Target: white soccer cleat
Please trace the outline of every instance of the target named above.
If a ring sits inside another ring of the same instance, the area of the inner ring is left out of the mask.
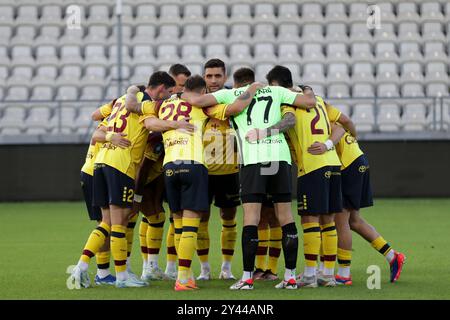
[[[328,276],[321,274],[321,275],[317,277],[317,282],[319,286],[328,287],[334,287],[337,285],[334,275]]]
[[[116,284],[115,284],[117,288],[124,288],[139,287],[143,287],[148,286],[148,283],[140,280],[136,278],[132,277],[129,277],[125,280],[116,280]]]
[[[178,273],[175,269],[175,271],[168,271],[166,270],[164,274],[165,274],[165,278],[169,280],[177,280],[177,277]]]
[[[275,286],[276,289],[284,289],[293,290],[298,288],[296,280],[292,278],[292,279],[287,280],[289,281],[284,280]]]
[[[147,268],[143,270],[143,276],[140,278],[144,281],[159,280],[165,280],[166,278],[166,276],[162,270],[158,267],[157,268],[147,267]]]
[[[67,287],[70,289],[77,289],[86,288],[90,287],[90,280],[89,275],[87,271],[82,271],[79,266],[75,266],[72,270],[70,275],[66,282]]]
[[[230,285],[230,290],[253,290],[253,279],[249,279],[245,281],[241,280],[240,280],[231,286]]]
[[[317,288],[318,286],[317,281],[317,277],[315,276],[306,276],[303,274],[301,274],[297,281],[297,286],[300,288],[304,287],[307,288]]]
[[[210,280],[212,279],[210,270],[206,269],[202,269],[201,272],[201,273],[197,278],[197,280]]]
[[[236,279],[232,273],[230,269],[222,269],[219,276],[219,279],[228,280],[236,280]]]

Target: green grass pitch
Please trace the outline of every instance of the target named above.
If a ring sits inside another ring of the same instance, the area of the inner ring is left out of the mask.
[[[200,299],[237,299],[241,300],[262,299],[444,299],[450,299],[449,273],[450,257],[448,253],[450,221],[449,217],[450,199],[434,200],[388,200],[378,199],[373,208],[363,210],[363,216],[372,223],[391,245],[406,254],[407,262],[399,282],[394,284],[389,283],[389,268],[384,258],[355,233],[354,240],[352,271],[354,285],[350,287],[303,289],[292,291],[274,289],[275,282],[256,282],[254,291],[232,292],[228,288],[233,282],[218,280],[197,283],[201,289],[194,292],[174,292],[172,280],[152,282],[148,288],[118,289],[111,287],[97,287],[81,290],[67,290],[65,268],[77,262],[83,246],[95,223],[89,221],[83,203],[0,203],[0,299]],[[214,277],[218,277],[221,262],[220,249],[220,222],[217,209],[214,209],[210,226],[211,243],[210,260]],[[381,270],[381,290],[368,290],[367,285],[367,269],[368,265],[379,265]],[[132,258],[133,270],[140,275],[142,266],[139,246],[137,225]],[[241,276],[240,232],[233,264],[233,274]],[[303,270],[303,250],[301,240],[297,270]],[[199,274],[199,263],[195,256],[193,266],[195,274]],[[91,264],[90,273],[92,281],[95,274],[95,260]],[[283,274],[283,256],[279,262],[279,275]],[[242,210],[238,215],[239,233],[242,225]],[[161,267],[165,267],[165,253],[160,260]],[[161,252],[166,253],[164,244]]]

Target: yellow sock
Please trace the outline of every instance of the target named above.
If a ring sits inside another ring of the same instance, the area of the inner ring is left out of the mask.
[[[351,264],[352,255],[352,251],[339,248],[337,250],[337,255],[339,267],[343,268],[344,267],[349,267]]]
[[[222,225],[221,237],[222,253],[222,261],[226,261],[231,262],[233,257],[237,234],[236,219],[228,220],[221,219]]]
[[[164,229],[163,230],[165,219],[165,214],[166,213],[162,212],[155,215],[150,216],[147,218],[149,222],[149,226],[147,230],[147,250],[149,258],[149,262],[152,258],[157,260],[161,246]]]
[[[282,231],[281,227],[272,227],[274,228],[270,228],[270,233],[269,231],[270,236],[269,247],[269,257],[267,269],[269,269],[273,274],[277,274],[277,270],[278,262],[281,252],[282,244]]]
[[[197,253],[199,258],[202,263],[208,262],[208,258],[210,243],[209,235],[208,230],[208,221],[203,221],[205,222],[200,222],[199,229],[198,228],[197,247]]]
[[[320,227],[318,222],[316,223],[306,223],[302,224],[303,231],[304,247],[304,251],[305,263],[307,267],[317,267],[317,258],[319,254],[320,250],[321,240]]]
[[[128,258],[131,254],[133,244],[134,232],[135,225],[138,218],[138,213],[131,218],[130,219],[127,225],[126,231],[127,249],[127,256]]]
[[[196,247],[197,239],[197,234],[199,227],[200,222],[200,218],[189,218],[183,217],[182,221],[183,227],[183,232],[180,241],[178,253],[179,263],[178,276],[178,280],[184,281],[188,280],[192,259]]]
[[[266,269],[266,258],[268,249],[269,241],[269,229],[258,229],[258,245],[256,255],[255,264],[255,268],[259,271],[265,271]]]
[[[100,269],[109,269],[110,265],[110,252],[109,250],[107,251],[97,252],[96,256],[97,268]]]
[[[329,275],[332,269],[334,273],[337,251],[337,242],[338,244],[336,228],[334,222],[331,223],[327,224],[321,226],[322,239],[322,243],[324,259],[324,267],[325,267],[324,271],[325,275]]]
[[[183,222],[182,223],[182,218],[174,218],[174,239],[177,255],[178,253],[179,245],[182,232]]]
[[[175,231],[173,219],[171,217],[169,227],[166,239],[167,255],[167,262],[175,262],[177,258],[177,254],[175,246],[175,238],[174,240]]]
[[[392,250],[392,248],[381,235],[378,238],[371,242],[372,247],[385,256]]]
[[[148,259],[147,244],[146,235],[147,237],[148,221],[145,217],[143,217],[139,228],[139,237],[141,252],[142,257],[143,261],[147,261]]]
[[[127,248],[126,230],[127,228],[121,225],[112,225],[111,232],[111,249],[112,255],[114,259],[115,267],[116,274],[120,272],[126,272]]]
[[[94,256],[103,245],[106,237],[110,234],[110,226],[103,222],[101,222],[91,233],[84,247],[80,260],[86,263],[89,263],[91,258]]]

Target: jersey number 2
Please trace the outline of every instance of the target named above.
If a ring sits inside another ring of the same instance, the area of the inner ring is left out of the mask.
[[[324,134],[324,133],[323,129],[317,128],[316,127],[317,124],[320,119],[320,113],[321,110],[324,115],[327,125],[328,132],[328,136],[330,133],[330,129],[328,121],[327,122],[325,112],[321,106],[319,106],[320,110],[320,111],[319,111],[317,107],[315,107],[312,109],[308,109],[307,112],[310,112],[310,110],[314,110],[316,114],[316,116],[312,119],[311,124],[311,133],[316,135],[320,134]]]
[[[173,120],[176,121],[178,120],[179,116],[183,116],[186,118],[190,116],[190,112],[192,111],[192,106],[186,102],[180,102],[177,107],[175,115],[173,116]],[[168,114],[161,119],[163,120],[167,120],[172,116],[175,109],[175,105],[173,104],[166,104],[161,110],[161,114],[164,114],[166,110],[170,110]]]

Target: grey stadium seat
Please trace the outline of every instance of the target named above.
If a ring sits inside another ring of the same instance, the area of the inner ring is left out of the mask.
[[[408,62],[401,65],[401,77],[400,79],[402,83],[414,82],[417,83],[422,83],[424,79],[422,68],[420,63],[414,62]]]
[[[34,40],[34,42],[37,46],[42,45],[55,45],[58,41],[61,34],[61,31],[59,26],[51,25],[45,25],[41,28],[39,36]]]
[[[350,25],[349,38],[350,39],[352,43],[354,43],[358,41],[366,42],[370,42],[372,39],[372,34],[370,33],[370,29],[368,29],[366,23],[355,23]]]
[[[374,38],[373,38],[375,42],[385,41],[389,41],[394,42],[397,40],[397,36],[396,36],[394,24],[392,23],[383,22],[380,29],[375,29],[374,32]]]
[[[11,6],[4,5],[0,6],[0,23],[1,25],[12,26],[14,25],[14,7],[12,6]]]
[[[231,6],[231,13],[230,20],[234,22],[232,23],[239,22],[248,22],[252,20],[251,9],[250,4],[240,3],[236,3]]]
[[[108,37],[110,32],[108,26],[103,24],[94,24],[89,26],[87,36],[83,39],[83,43],[86,44],[101,44],[99,45],[105,44],[106,40]]]
[[[17,66],[13,68],[12,67],[11,75],[6,80],[8,86],[18,85],[22,85],[26,86],[29,85],[33,76],[33,71],[32,67],[28,66]]]
[[[150,76],[154,71],[154,67],[151,65],[139,65],[135,67],[133,75],[131,79],[130,78],[130,83],[134,83],[136,84],[140,83],[144,84],[148,83]]]
[[[448,66],[446,63],[440,62],[431,62],[426,65],[425,72],[425,80],[427,83],[436,82],[449,82],[448,70]]]
[[[184,8],[183,19],[184,23],[189,22],[196,22],[203,21],[204,17],[204,13],[202,4],[192,3],[194,4],[186,4]]]
[[[78,96],[78,88],[75,86],[71,86],[63,85],[58,87],[56,95],[55,100],[60,100],[64,101],[73,100],[77,100]]]
[[[176,25],[170,24],[172,25],[162,25],[159,30],[159,33],[156,39],[155,39],[158,45],[163,44],[176,44],[180,41],[178,40],[180,31],[179,32],[179,27]]]
[[[267,43],[261,42],[254,45],[254,60],[255,64],[258,63],[274,63],[277,59],[274,46],[272,43]]]
[[[156,27],[153,25],[144,24],[136,26],[136,31],[134,37],[133,37],[131,42],[135,45],[148,45],[152,44],[156,34]]]
[[[153,49],[150,45],[135,45],[137,46],[133,46],[133,56],[132,60],[134,64],[134,65],[138,65],[151,63],[156,60]]]
[[[404,111],[402,116],[401,123],[404,131],[422,131],[425,129],[426,121],[426,106],[422,104],[415,103],[413,104],[409,104],[404,107]]]
[[[13,45],[27,45],[33,42],[33,41],[36,36],[36,27],[31,25],[23,25],[17,27],[15,36],[9,42]]]
[[[59,61],[55,47],[51,45],[43,45],[36,48],[36,61],[37,65],[51,65],[55,66],[59,64]]]
[[[297,24],[291,23],[287,24],[283,23],[279,25],[278,30],[278,35],[277,39],[278,43],[287,42],[291,43],[294,42],[299,42],[300,38],[299,31],[299,27]]]
[[[251,42],[251,25],[247,23],[236,23],[231,26],[230,33],[228,40],[228,43],[232,44],[235,43],[245,43],[247,44]]]
[[[303,63],[316,62],[322,62],[325,60],[325,56],[323,53],[322,45],[318,43],[305,43],[302,48],[302,61]]]
[[[356,104],[353,108],[352,120],[355,124],[356,128],[358,132],[369,132],[373,131],[374,126],[375,122],[374,112],[374,108],[372,104]]]
[[[448,84],[449,83],[431,83],[426,86],[426,96],[437,97],[448,97],[450,94],[450,90]]]
[[[377,96],[382,98],[399,97],[400,97],[400,94],[398,85],[395,83],[382,83],[377,86]]]
[[[210,44],[206,46],[205,53],[205,58],[208,60],[213,58],[217,58],[222,60],[225,62],[227,62],[229,58],[228,57],[226,52],[226,48],[224,44]]]
[[[137,6],[136,11],[136,15],[135,22],[137,25],[137,27],[142,24],[156,22],[156,8],[154,4],[149,3],[147,4],[142,4]]]
[[[401,95],[404,97],[424,97],[425,95],[423,85],[419,83],[406,83],[408,84],[403,84],[401,90]]]
[[[204,59],[201,45],[195,44],[187,44],[182,46],[181,51],[181,60],[185,63],[189,64],[193,64],[197,63],[200,64],[204,63]]]
[[[368,62],[373,63],[374,59],[375,59],[372,50],[371,44],[367,42],[362,42],[364,43],[353,43],[351,46],[350,53],[351,51],[351,57],[352,61],[357,62]]]
[[[402,41],[411,41],[420,42],[421,40],[421,36],[419,30],[419,26],[417,23],[413,22],[404,22],[398,25],[398,38]]]
[[[376,77],[376,81],[379,83],[391,82],[398,83],[399,81],[398,68],[396,64],[394,63],[381,63],[377,65]]]
[[[274,67],[274,64],[272,63],[259,63],[261,64],[257,64],[255,68],[255,74],[256,80],[262,82],[266,80],[266,76],[269,71]]]
[[[342,42],[346,43],[348,39],[346,23],[331,23],[326,25],[326,32],[325,41],[328,42]]]
[[[99,86],[86,86],[82,88],[81,93],[80,99],[83,100],[101,100],[103,97],[103,87]]]
[[[56,79],[56,83],[60,85],[70,85],[79,86],[82,73],[82,69],[81,66],[77,65],[66,65],[61,68],[59,77]]]
[[[212,3],[214,4],[209,4],[207,8],[207,21],[206,19],[207,24],[214,23],[228,23],[228,17],[227,8],[226,4],[222,3]]]
[[[290,1],[292,2],[284,3],[280,3],[278,7],[278,19],[281,21],[290,21],[297,22],[299,18],[300,14],[299,13],[299,7],[298,2],[294,1]]]
[[[301,21],[306,22],[312,22],[321,21],[323,20],[323,16],[322,7],[319,3],[303,3],[301,9],[301,13],[302,13],[301,17]]]
[[[110,13],[109,8],[107,5],[103,5],[99,4],[101,5],[94,5],[90,6],[89,10],[89,14],[87,18],[87,22],[90,24],[95,23],[108,23],[110,20]]]
[[[362,22],[366,23],[368,15],[367,13],[367,9],[368,5],[364,3],[352,2],[354,3],[350,3],[349,10],[349,21],[353,23],[356,22]]]
[[[250,46],[247,44],[232,44],[230,48],[230,60],[244,64],[246,63],[248,64],[252,64],[253,62],[253,58],[251,55],[250,50]]]
[[[218,43],[222,44],[227,38],[228,33],[227,29],[227,25],[222,23],[223,24],[213,24],[207,25],[207,29],[206,34],[204,40],[207,44]]]
[[[16,19],[17,22],[21,24],[25,23],[28,24],[34,25],[38,23],[38,7],[33,5],[25,5],[23,6],[19,6],[18,9],[18,13]]]
[[[424,45],[424,56],[426,61],[429,62],[448,62],[448,56],[446,52],[445,51],[444,43],[440,42],[426,42]]]
[[[394,132],[399,131],[401,122],[400,117],[400,108],[397,104],[393,103],[383,103],[378,106],[377,122],[379,130],[382,132]]]
[[[19,45],[21,46],[16,46],[12,47],[11,52],[12,63],[16,65],[34,65],[34,59],[32,53],[32,49],[30,46],[26,45]]]
[[[347,16],[345,4],[343,3],[333,2],[335,3],[330,3],[326,5],[325,10],[325,21],[327,21],[327,23],[340,22],[347,22],[348,20],[348,16]]]
[[[172,23],[176,23],[180,21],[181,19],[180,7],[178,5],[174,4],[162,4],[160,8],[160,15],[159,19],[163,21],[171,21]]]
[[[125,45],[129,46],[135,43],[131,42],[132,37],[133,29],[132,25],[128,24],[123,24],[122,27],[122,43]],[[107,42],[111,44],[117,44],[118,40],[117,38],[118,34],[118,27],[116,26],[112,26],[112,32],[110,36],[108,37]]]
[[[33,88],[31,93],[30,100],[37,101],[49,101],[53,100],[54,96],[54,94],[53,87],[48,85],[38,85]]]
[[[313,23],[310,24],[304,24],[302,28],[301,37],[302,42],[305,43],[317,42],[321,43],[324,42],[323,29],[323,28],[321,24]]]
[[[303,70],[302,79],[305,83],[325,83],[325,75],[324,68],[323,64],[319,63],[308,63],[303,66]]]
[[[361,98],[365,98],[374,97],[375,95],[374,87],[372,84],[366,83],[355,83],[352,87],[352,97]]]
[[[350,97],[350,90],[348,85],[343,83],[339,83],[341,84],[332,84],[328,86],[327,91],[327,97],[330,98],[341,98]]]
[[[80,79],[80,82],[84,85],[96,85],[105,81],[106,79],[106,71],[105,67],[97,65],[92,65],[94,66],[87,66],[84,72],[84,76]]]
[[[118,57],[118,46],[116,45],[111,45],[109,48],[109,62],[112,63],[116,63],[118,60],[117,55]],[[132,60],[130,56],[129,47],[127,46],[123,46],[121,51],[122,57],[122,62],[126,64],[131,64],[132,62]]]
[[[399,45],[400,60],[403,62],[409,62],[422,61],[423,57],[420,48],[419,43],[415,42],[401,42]]]
[[[254,32],[253,37],[255,45],[256,44],[262,41],[275,43],[276,42],[275,31],[275,27],[273,24],[267,23],[259,23],[261,24],[256,24],[254,27]]]
[[[326,45],[327,59],[328,63],[333,62],[342,62],[349,63],[350,61],[350,57],[347,51],[347,47],[345,43],[330,43]]]
[[[166,45],[159,45],[157,48],[157,52],[158,62],[163,63],[172,63],[175,61],[179,61],[180,58],[178,54],[178,50],[176,45],[168,44],[164,44]]]
[[[255,10],[255,15],[254,20],[257,22],[272,22],[272,23],[276,22],[275,9],[274,5],[271,3],[256,3],[254,8]]]
[[[420,21],[420,17],[418,13],[418,9],[417,5],[413,2],[400,2],[397,6],[397,17],[398,21],[402,22],[405,21],[411,21],[416,22]]]
[[[77,45],[65,45],[61,47],[60,56],[61,54],[61,61],[64,61],[65,64],[76,64],[80,65],[83,63],[83,59],[81,53],[81,48]]]
[[[352,83],[372,83],[375,81],[374,72],[374,67],[372,63],[364,62],[359,62],[361,63],[356,63],[352,64]]]
[[[26,113],[24,108],[18,107],[9,107],[5,109],[3,116],[0,120],[0,127],[3,128],[17,128],[22,129],[24,126],[24,120]]]
[[[42,7],[42,8],[40,20],[41,25],[48,25],[46,26],[54,25],[59,26],[63,24],[62,17],[63,16],[62,7],[58,5],[46,5]]]
[[[203,40],[203,37],[204,29],[202,24],[188,24],[190,25],[185,25],[183,29],[183,34],[181,38],[180,39],[181,43],[186,44],[202,44]]]
[[[447,39],[445,35],[444,36],[442,24],[439,22],[426,22],[422,24],[422,37],[428,41],[431,40],[444,41],[442,42],[448,41],[448,37]]]
[[[106,65],[108,64],[108,60],[105,53],[105,49],[103,45],[86,45],[84,55],[86,64],[93,64]]]
[[[348,66],[347,64],[343,63],[332,63],[328,65],[327,76],[327,82],[328,84],[339,83],[344,83],[348,84],[350,81]]]
[[[278,61],[283,64],[284,63],[295,62],[299,62],[301,58],[299,54],[299,50],[297,45],[294,43],[281,43],[278,48]]]
[[[46,65],[42,65],[36,69],[36,73],[35,77],[32,79],[32,85],[36,85],[40,84],[45,85],[55,85],[55,80],[58,74],[58,70],[57,66]]]
[[[12,36],[12,30],[13,30],[11,26],[1,25],[0,26],[0,43],[8,45],[7,44],[9,43]]]
[[[28,117],[25,120],[25,126],[28,128],[38,128],[49,129],[51,124],[49,122],[51,114],[51,110],[49,108],[45,107],[35,107],[30,109]]]

